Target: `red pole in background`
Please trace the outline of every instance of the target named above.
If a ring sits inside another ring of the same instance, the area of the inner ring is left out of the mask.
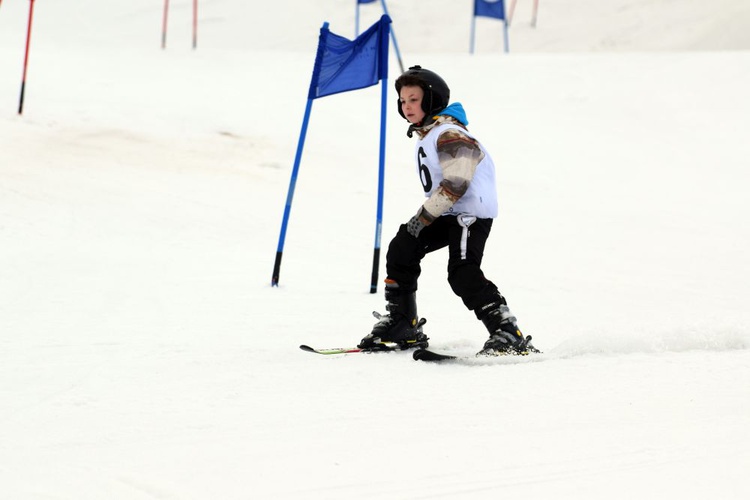
[[[193,0],[193,49],[196,49],[197,45],[197,20],[198,4],[198,0]]]
[[[509,26],[511,25],[514,14],[515,9],[517,0],[512,0],[510,6],[509,11],[506,16],[507,18],[507,25]]]
[[[536,26],[539,0],[533,0],[533,9],[532,14],[531,27],[535,28]],[[513,18],[517,0],[512,0],[507,15],[507,25],[510,26]]]
[[[167,24],[169,4],[169,0],[164,0],[163,20],[162,29],[162,39],[161,48],[165,50],[166,44],[167,28]]]
[[[29,55],[29,51],[31,35],[32,22],[33,18],[34,0],[30,0],[30,7],[28,20],[27,35],[24,62],[22,81],[18,114],[21,115],[23,111],[24,100],[25,94],[25,88],[27,73]]]

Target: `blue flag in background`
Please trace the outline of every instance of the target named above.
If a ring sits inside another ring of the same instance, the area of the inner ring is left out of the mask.
[[[474,4],[474,16],[479,16],[495,18],[502,20],[505,20],[505,12],[503,0],[475,0]]]
[[[364,88],[374,85],[381,79],[387,79],[389,31],[391,20],[387,15],[383,15],[380,20],[352,41],[329,31],[327,22],[320,30],[319,43],[308,98],[313,99],[342,92]]]

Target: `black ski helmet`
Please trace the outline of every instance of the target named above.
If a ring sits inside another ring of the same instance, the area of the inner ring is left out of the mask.
[[[447,107],[450,100],[450,90],[446,82],[437,74],[418,65],[411,67],[398,78],[395,82],[395,87],[398,95],[397,108],[400,115],[406,119],[401,107],[400,96],[400,91],[403,86],[408,86],[413,85],[421,87],[424,92],[424,96],[422,100],[422,109],[425,113],[427,117],[431,116]]]

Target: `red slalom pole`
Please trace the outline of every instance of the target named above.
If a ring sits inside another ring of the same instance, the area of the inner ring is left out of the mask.
[[[162,29],[162,37],[161,48],[165,50],[166,44],[167,28],[167,24],[169,4],[169,0],[164,0],[163,18]]]
[[[27,35],[24,62],[22,81],[18,114],[21,115],[23,111],[25,92],[25,88],[27,73],[29,54],[30,43],[34,4],[34,0],[30,0],[30,7],[28,20]]]
[[[531,24],[531,26],[535,28],[536,26],[537,21],[538,5],[538,0],[534,0],[533,5],[533,14]]]
[[[196,49],[197,45],[197,24],[198,0],[193,0],[193,49]]]
[[[506,16],[507,18],[507,25],[510,26],[513,18],[517,0],[512,0],[510,6],[509,11]]]

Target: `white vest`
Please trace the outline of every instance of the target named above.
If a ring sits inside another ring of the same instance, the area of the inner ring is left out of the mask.
[[[474,176],[470,181],[468,190],[449,210],[441,215],[451,215],[466,214],[473,215],[479,218],[495,218],[498,214],[497,190],[494,164],[489,154],[477,140],[477,143],[484,154],[484,158],[477,166]],[[425,137],[418,140],[415,147],[417,169],[426,197],[430,197],[439,186],[443,179],[443,173],[438,159],[436,142],[439,136],[443,131],[450,129],[458,129],[470,137],[475,138],[464,129],[457,125],[450,123],[444,123],[433,128]]]

